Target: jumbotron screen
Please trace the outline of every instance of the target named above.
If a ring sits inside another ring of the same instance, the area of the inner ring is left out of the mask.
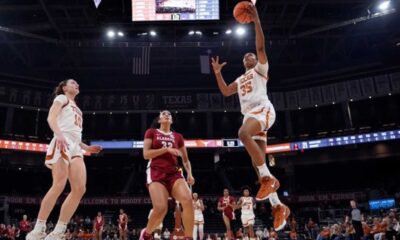
[[[132,21],[169,21],[192,20],[219,20],[219,0],[132,0]]]

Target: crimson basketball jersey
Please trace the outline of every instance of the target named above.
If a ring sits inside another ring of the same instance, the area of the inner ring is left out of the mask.
[[[145,139],[152,139],[152,144],[151,149],[158,149],[165,148],[169,147],[178,149],[184,146],[184,140],[182,135],[178,133],[174,132],[165,133],[158,129],[151,128],[147,130],[145,134]],[[159,171],[166,173],[176,173],[179,168],[177,157],[167,152],[167,153],[163,154],[152,159],[150,159],[148,166]]]
[[[220,206],[224,208],[223,213],[230,219],[234,219],[234,217],[233,208],[228,204],[235,204],[235,198],[231,196],[225,197],[223,196],[219,198],[219,202]]]

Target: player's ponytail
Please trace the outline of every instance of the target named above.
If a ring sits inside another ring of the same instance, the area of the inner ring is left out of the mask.
[[[67,85],[69,79],[68,79],[61,81],[56,88],[55,88],[53,93],[55,97],[59,95],[64,94],[64,92],[63,87]]]

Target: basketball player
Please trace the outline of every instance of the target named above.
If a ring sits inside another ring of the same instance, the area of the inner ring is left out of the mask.
[[[159,240],[161,239],[163,224],[161,221],[161,224],[159,226],[158,225],[154,231],[154,238],[155,240]],[[148,216],[148,218],[149,220],[153,211],[153,209],[151,209]]]
[[[211,59],[213,68],[217,81],[220,90],[224,96],[228,96],[238,93],[241,107],[241,111],[244,116],[243,123],[239,131],[239,136],[258,171],[261,186],[256,196],[256,201],[261,201],[269,199],[273,209],[274,223],[275,230],[281,230],[285,225],[290,212],[289,208],[285,205],[281,203],[276,192],[280,185],[279,181],[271,174],[265,163],[266,138],[266,131],[271,127],[275,120],[275,111],[273,106],[269,100],[267,94],[266,84],[268,80],[268,62],[264,44],[265,40],[256,8],[252,3],[247,11],[251,16],[255,26],[256,38],[256,47],[257,55],[253,53],[247,53],[244,55],[243,62],[246,72],[236,79],[233,83],[226,85],[221,72],[222,67],[226,65],[226,62],[219,64],[219,56]]]
[[[96,217],[95,218],[93,222],[93,228],[96,240],[102,240],[102,237],[104,225],[104,217],[103,217],[101,212],[98,212]]]
[[[218,202],[218,206],[217,209],[222,212],[223,219],[226,229],[226,239],[229,240],[234,239],[233,228],[232,230],[233,221],[235,218],[234,210],[235,208],[235,198],[229,195],[229,191],[228,189],[224,189],[223,194],[223,196],[219,198]]]
[[[52,173],[53,182],[51,187],[42,200],[36,223],[34,228],[26,237],[27,240],[40,240],[46,238],[46,240],[59,239],[63,239],[66,230],[67,224],[76,210],[83,195],[86,189],[86,168],[83,159],[83,150],[92,153],[97,153],[101,151],[101,146],[89,146],[81,142],[82,130],[82,113],[76,104],[74,100],[79,93],[79,85],[74,79],[68,79],[59,83],[54,92],[56,96],[50,109],[47,120],[54,135],[47,152],[45,164],[51,169]],[[46,221],[58,198],[63,191],[68,180],[70,184],[71,191],[63,203],[61,209],[58,222],[53,231],[46,237]]]
[[[128,217],[126,213],[125,213],[123,209],[120,209],[119,219],[118,220],[119,232],[119,236],[120,240],[125,240],[127,239],[128,223]]]
[[[255,222],[255,218],[254,209],[256,209],[255,199],[251,195],[250,197],[250,192],[248,187],[244,187],[243,190],[243,195],[239,200],[237,203],[238,208],[241,208],[241,217],[242,225],[244,229],[244,233],[251,239],[249,240],[255,240],[254,228],[253,227]]]
[[[194,213],[191,194],[188,184],[193,185],[195,180],[192,175],[191,165],[188,156],[182,135],[171,130],[173,120],[170,112],[164,109],[155,120],[152,128],[148,129],[145,134],[143,152],[144,159],[149,160],[147,171],[147,183],[153,207],[153,212],[151,215],[146,227],[141,231],[140,240],[146,240],[151,239],[151,235],[156,228],[163,220],[168,208],[168,197],[170,196],[177,200],[181,204],[183,209],[182,218],[185,231],[185,239],[193,239]],[[187,173],[187,179],[185,180],[178,164],[177,157],[182,157],[183,165]]]
[[[194,230],[193,239],[196,240],[197,240],[197,233],[199,233],[199,239],[202,240],[203,240],[204,236],[204,219],[203,212],[205,208],[202,200],[198,198],[198,194],[197,193],[193,193],[193,199],[194,217],[195,215],[194,221],[195,227],[194,225]]]

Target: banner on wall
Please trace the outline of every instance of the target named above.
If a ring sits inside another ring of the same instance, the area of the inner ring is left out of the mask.
[[[285,197],[283,197],[284,201],[295,203],[305,203],[325,201],[341,201],[345,200],[358,199],[362,200],[367,198],[367,194],[363,192],[332,192],[330,193],[323,193],[303,195],[296,195]],[[136,197],[88,197],[81,199],[80,205],[90,206],[109,205],[151,205],[151,199],[146,196],[138,196]],[[40,205],[42,198],[38,197],[14,196],[5,196],[4,198],[9,204],[32,205]],[[203,195],[203,199],[215,200],[219,197],[215,195]],[[64,199],[59,199],[56,204],[61,204]]]

